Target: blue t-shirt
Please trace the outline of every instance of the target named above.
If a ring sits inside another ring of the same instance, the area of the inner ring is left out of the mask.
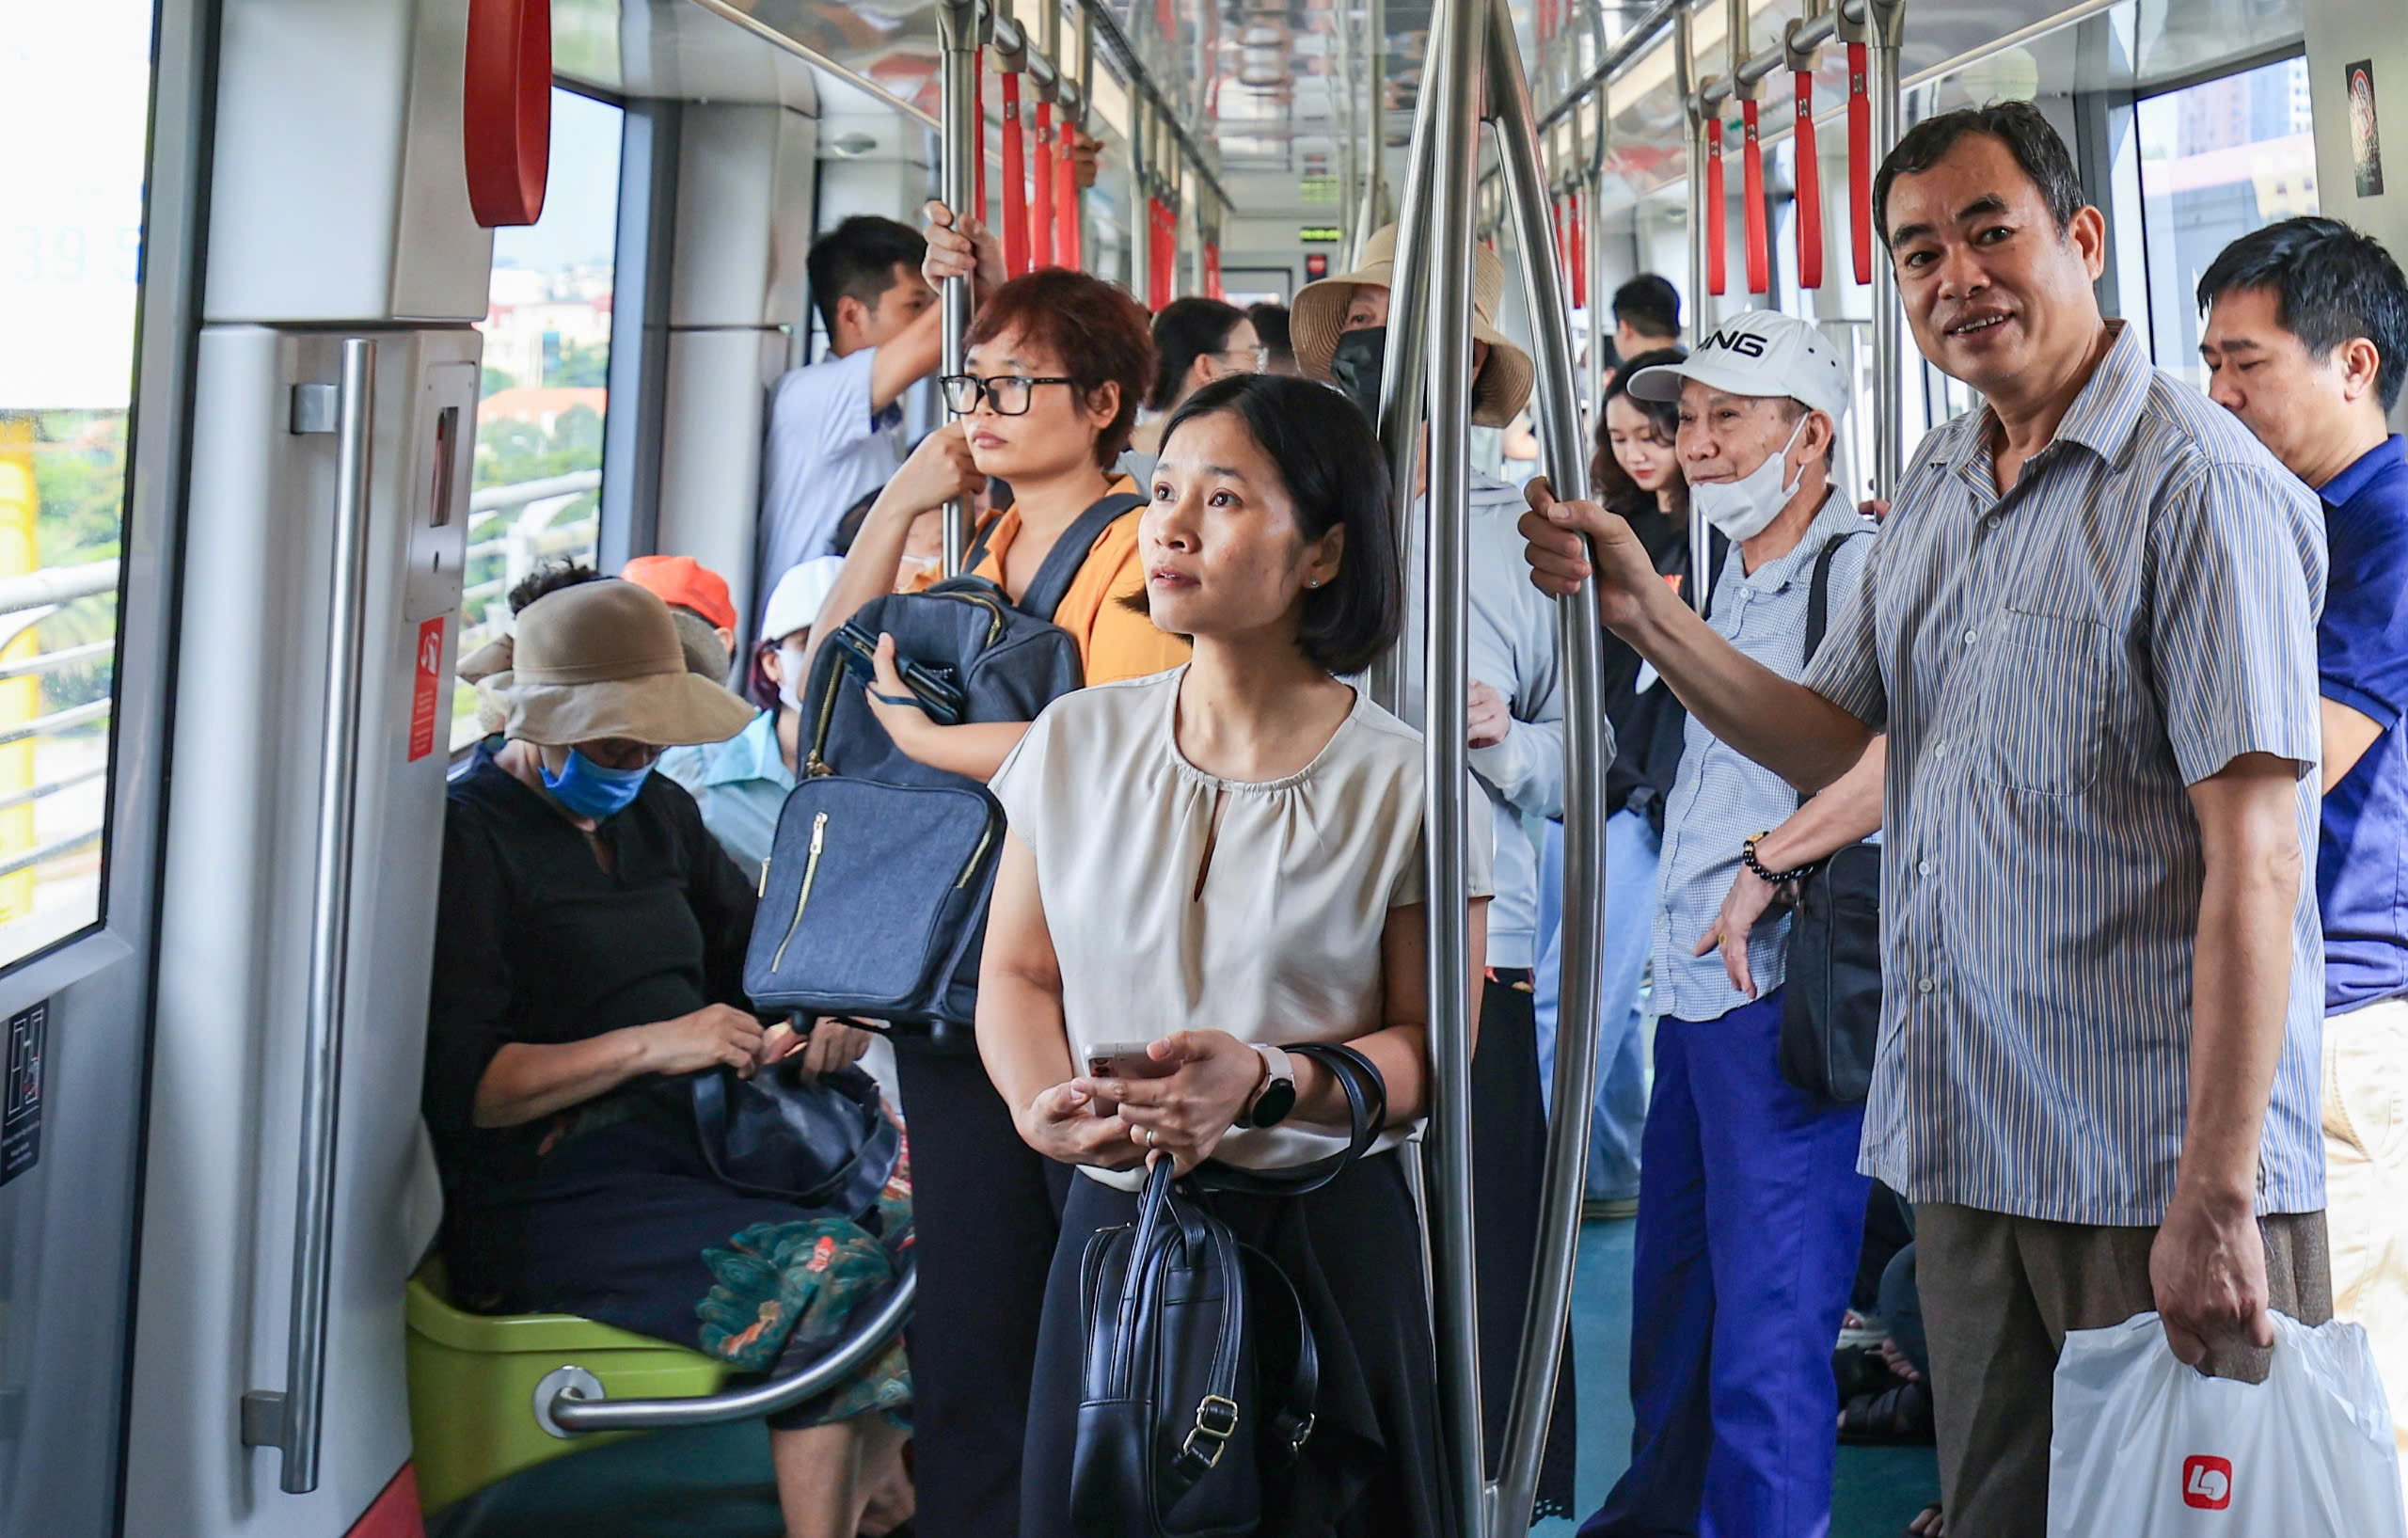
[[[2382,727],[2382,734],[2322,801],[2317,883],[2326,950],[2326,1012],[2341,1013],[2408,991],[2408,729],[2402,726],[2408,708],[2408,441],[2395,435],[2323,486],[2330,563],[2327,597],[2319,630],[2320,688],[2323,697],[2360,712]]]

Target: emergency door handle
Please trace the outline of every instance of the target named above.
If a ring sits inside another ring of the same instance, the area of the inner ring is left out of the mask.
[[[299,1496],[318,1485],[325,1389],[327,1306],[334,1240],[339,1106],[344,1029],[369,559],[376,341],[353,337],[343,341],[333,428],[337,441],[337,478],[333,512],[332,597],[322,702],[327,738],[318,788],[310,934],[301,1081],[300,1129],[285,1384],[280,1390],[252,1390],[242,1401],[242,1435],[246,1446],[273,1446],[282,1453],[280,1489]]]

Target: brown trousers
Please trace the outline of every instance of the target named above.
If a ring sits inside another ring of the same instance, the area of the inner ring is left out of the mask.
[[[1942,1498],[1950,1538],[2041,1538],[2046,1532],[2054,1368],[2067,1331],[2112,1326],[2155,1307],[2148,1261],[2156,1229],[2090,1227],[2020,1218],[1960,1206],[1932,1204],[1916,1206],[1917,1278],[1928,1340]],[[2330,1320],[2333,1309],[2323,1213],[2263,1217],[2273,1308],[2313,1326]],[[2244,1351],[2238,1359],[2210,1361],[2217,1375],[2257,1381],[2265,1376],[2267,1352]]]

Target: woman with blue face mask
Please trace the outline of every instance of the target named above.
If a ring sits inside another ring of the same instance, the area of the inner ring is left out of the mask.
[[[716,1355],[738,1370],[791,1374],[826,1346],[816,1327],[771,1340],[737,1339],[716,1324],[783,1302],[756,1297],[764,1256],[773,1272],[784,1240],[831,1215],[726,1184],[704,1159],[689,1078],[732,1067],[740,1077],[798,1052],[806,1074],[820,1067],[793,1028],[757,1018],[741,991],[742,962],[754,914],[754,885],[712,839],[692,797],[656,768],[665,747],[722,742],[745,726],[752,712],[721,685],[689,672],[669,606],[634,582],[604,579],[549,593],[519,612],[508,667],[480,685],[505,718],[501,746],[483,746],[449,786],[422,1102],[447,1193],[442,1245],[452,1302],[482,1313],[570,1312]],[[911,1387],[899,1343],[824,1399],[769,1419],[787,1533],[850,1538],[881,1485],[910,1496],[898,1464]],[[910,1230],[907,1161],[875,1215],[841,1214],[854,1263],[815,1306],[840,1319],[872,1299]]]

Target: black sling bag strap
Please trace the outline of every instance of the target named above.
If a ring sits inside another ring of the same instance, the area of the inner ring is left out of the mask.
[[[1084,563],[1106,530],[1122,515],[1145,504],[1146,499],[1133,492],[1109,495],[1090,505],[1055,542],[1015,607],[1033,617],[1050,622]],[[988,520],[980,529],[963,560],[961,570],[965,574],[974,571],[986,555],[992,531],[1001,520],[999,516]]]

